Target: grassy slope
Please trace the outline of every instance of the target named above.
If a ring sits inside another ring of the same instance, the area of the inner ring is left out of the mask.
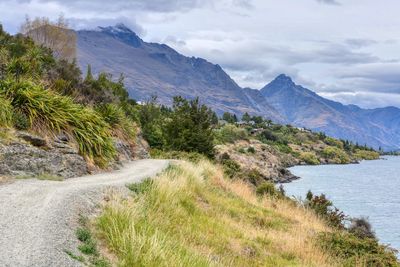
[[[118,262],[118,266],[331,266],[338,261],[319,249],[315,241],[316,236],[321,232],[332,231],[311,212],[298,207],[289,201],[256,197],[252,189],[244,182],[237,180],[226,180],[220,168],[206,161],[202,161],[196,165],[184,162],[173,166],[152,182],[133,188],[138,193],[131,198],[126,199],[116,196],[103,207],[103,211],[94,224],[98,237],[103,240],[109,250],[116,256],[114,261]]]

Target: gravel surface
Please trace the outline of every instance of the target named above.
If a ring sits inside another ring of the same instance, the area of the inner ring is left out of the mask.
[[[130,163],[118,171],[70,179],[62,182],[31,180],[19,180],[11,184],[0,185],[0,267],[46,267],[81,266],[81,263],[67,255],[66,250],[75,252],[78,245],[75,234],[75,230],[78,226],[78,218],[81,212],[93,210],[109,188],[123,188],[127,183],[138,182],[147,177],[153,176],[165,169],[170,163],[165,160],[143,160]]]

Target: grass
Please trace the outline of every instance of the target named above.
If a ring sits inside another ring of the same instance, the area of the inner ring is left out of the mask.
[[[223,169],[203,160],[196,163],[181,162],[171,167],[151,182],[146,181],[144,186],[130,186],[136,192],[128,199],[114,195],[110,197],[110,201],[104,204],[102,212],[94,223],[96,235],[115,256],[115,266],[334,266],[335,258],[319,248],[316,242],[319,233],[331,231],[328,227],[310,211],[303,209],[284,199],[257,196],[252,188],[243,181],[224,179]]]
[[[5,98],[0,96],[0,127],[7,127],[11,126],[12,122],[13,115],[12,108],[10,101]]]
[[[74,138],[78,145],[80,153],[88,158],[93,159],[100,165],[104,165],[109,160],[115,157],[116,153],[111,136],[111,132],[110,125],[96,112],[92,108],[87,108],[73,102],[70,97],[62,96],[45,89],[31,82],[11,83],[3,82],[1,86],[3,93],[11,99],[11,104],[16,111],[23,114],[28,118],[29,124],[33,126],[33,130],[40,132],[47,131],[54,134],[63,131],[70,133]]]
[[[109,262],[101,256],[98,250],[98,246],[96,241],[93,236],[90,230],[89,220],[85,217],[81,216],[79,220],[80,227],[76,231],[76,236],[80,243],[77,250],[83,255],[77,255],[70,251],[65,251],[70,257],[85,264],[85,266],[100,267],[109,267],[111,266]]]

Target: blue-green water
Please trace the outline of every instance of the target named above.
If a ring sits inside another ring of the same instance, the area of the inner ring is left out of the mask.
[[[304,199],[308,189],[317,194],[324,193],[333,201],[334,205],[351,217],[356,217],[363,216],[369,218],[377,236],[382,243],[389,244],[398,250],[400,249],[400,157],[386,157],[382,160],[372,161],[364,161],[360,164],[350,165],[297,166],[290,169],[292,173],[302,178],[284,186],[288,196],[302,197]]]

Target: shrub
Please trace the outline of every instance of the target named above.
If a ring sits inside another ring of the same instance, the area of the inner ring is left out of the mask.
[[[249,182],[254,185],[258,185],[264,181],[264,177],[258,170],[254,169],[251,170],[243,174],[242,175],[244,179],[245,180]]]
[[[325,219],[328,224],[333,227],[340,229],[344,229],[344,221],[346,217],[343,212],[334,207],[332,202],[323,194],[319,195],[315,195],[310,191],[308,191],[305,202],[305,206],[309,208],[315,212],[319,216],[323,219]]]
[[[0,96],[0,127],[7,127],[11,126],[12,122],[13,115],[12,108],[10,101]]]
[[[231,178],[235,177],[237,175],[241,172],[241,168],[239,164],[235,161],[230,159],[225,159],[221,161],[221,163],[223,166],[224,171],[227,176]]]
[[[276,189],[276,188],[274,184],[270,182],[264,182],[258,186],[256,190],[256,194],[260,196],[266,196],[264,195],[273,196],[278,196],[282,194]]]
[[[94,110],[74,103],[72,99],[68,97],[58,95],[46,90],[41,87],[29,82],[20,83],[14,84],[10,90],[11,94],[12,104],[14,108],[25,115],[34,129],[40,131],[47,130],[53,132],[65,131],[71,133],[78,145],[81,154],[95,160],[100,165],[105,165],[108,160],[112,159],[117,154],[111,138],[110,127]]]
[[[342,232],[335,232],[333,233],[324,233],[319,236],[319,242],[323,249],[337,257],[343,259],[343,266],[365,266],[382,267],[399,266],[397,260],[394,250],[387,247],[388,246],[380,245],[375,239],[369,238],[361,239],[350,233]]]
[[[348,229],[349,232],[353,234],[359,238],[363,239],[367,238],[371,238],[376,239],[375,234],[372,229],[372,227],[368,220],[365,218],[355,218],[351,220],[351,224]]]
[[[254,154],[256,151],[254,147],[250,146],[247,150],[247,152]]]
[[[316,155],[312,152],[302,152],[304,153],[300,153],[300,160],[301,160],[310,165],[319,165],[320,163],[320,162]]]
[[[353,155],[356,159],[361,160],[372,160],[379,159],[380,155],[378,152],[373,151],[369,151],[365,150],[357,149]]]
[[[322,153],[325,157],[334,161],[335,163],[340,164],[346,164],[350,162],[350,159],[348,155],[342,150],[336,147],[329,146],[324,149]]]
[[[102,117],[111,127],[114,134],[118,137],[124,137],[125,140],[131,140],[135,138],[136,134],[136,128],[134,122],[127,117],[122,108],[115,104],[104,104],[97,107],[96,110]],[[122,136],[119,134],[122,133]]]
[[[331,137],[326,137],[324,141],[327,144],[331,146],[338,147],[336,148],[343,149],[344,147],[344,145],[342,141],[335,139]]]
[[[244,140],[248,138],[248,135],[245,129],[239,128],[236,126],[232,124],[226,124],[219,129],[215,131],[215,138],[217,143],[233,143],[238,140]]]

